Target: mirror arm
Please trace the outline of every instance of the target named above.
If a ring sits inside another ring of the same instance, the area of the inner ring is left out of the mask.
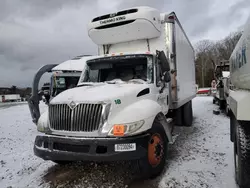
[[[159,93],[163,93],[163,91],[166,85],[165,86],[165,82],[164,81],[163,85],[160,90]]]
[[[164,78],[164,75],[161,79],[162,86],[161,87],[159,91],[159,93],[163,93],[163,91],[166,86],[166,84],[163,78]]]

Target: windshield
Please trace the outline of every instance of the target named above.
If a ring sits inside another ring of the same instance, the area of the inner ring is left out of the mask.
[[[84,77],[79,83],[89,82],[96,83],[100,82],[113,83],[113,84],[118,83],[153,83],[153,63],[151,55],[127,55],[125,56],[119,56],[102,58],[88,61],[88,65],[85,71]]]
[[[58,95],[58,94],[67,89],[69,89],[77,86],[78,80],[79,80],[79,76],[72,76],[68,77],[58,76],[54,76],[53,79],[53,87],[52,96]]]

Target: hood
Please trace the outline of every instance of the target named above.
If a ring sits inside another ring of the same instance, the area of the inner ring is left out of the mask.
[[[95,84],[97,85],[87,86],[83,86],[77,87],[70,89],[64,91],[52,99],[50,103],[52,104],[59,103],[68,103],[72,101],[77,102],[84,102],[88,103],[95,102],[93,103],[100,102],[105,102],[113,100],[120,99],[120,100],[125,97],[128,99],[133,100],[133,98],[136,98],[138,93],[143,90],[150,87],[146,84]]]

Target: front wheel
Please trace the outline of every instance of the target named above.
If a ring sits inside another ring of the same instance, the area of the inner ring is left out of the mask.
[[[235,120],[235,127],[236,131],[234,145],[234,152],[235,172],[235,177],[236,181],[240,188],[243,188],[250,187],[250,178],[249,180],[250,174],[250,123],[248,122],[244,122]]]
[[[168,140],[165,131],[160,123],[156,122],[155,122],[152,127],[150,131],[150,138],[148,141],[148,147],[147,156],[139,160],[138,163],[139,169],[142,176],[146,179],[151,178],[151,179],[155,178],[161,174],[164,169],[166,161],[167,154],[168,148]]]

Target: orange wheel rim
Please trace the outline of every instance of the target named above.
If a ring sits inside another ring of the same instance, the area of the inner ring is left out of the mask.
[[[160,135],[159,134],[156,134],[152,135],[149,141],[148,148],[148,160],[150,164],[150,165],[154,167],[159,165],[162,159],[163,153],[164,152],[163,149],[163,142]]]

